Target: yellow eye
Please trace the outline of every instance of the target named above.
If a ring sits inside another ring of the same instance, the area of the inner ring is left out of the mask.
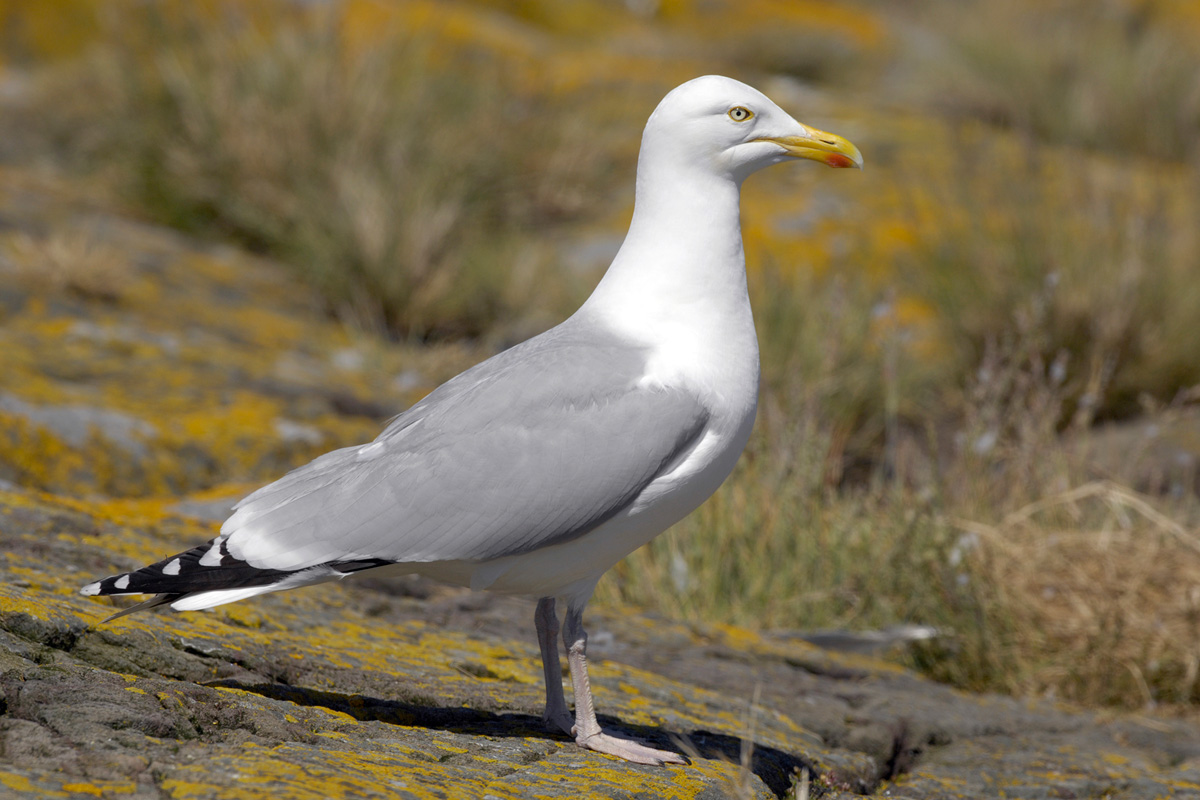
[[[754,116],[753,112],[746,108],[739,106],[735,106],[728,111],[728,116],[733,120],[737,122],[742,122],[747,121]]]

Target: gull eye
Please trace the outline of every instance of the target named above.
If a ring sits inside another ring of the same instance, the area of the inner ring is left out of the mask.
[[[736,122],[744,122],[750,120],[754,116],[753,112],[746,108],[739,106],[735,106],[727,112],[729,117]]]

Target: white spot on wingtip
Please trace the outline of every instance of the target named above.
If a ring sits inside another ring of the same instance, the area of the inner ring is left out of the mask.
[[[115,580],[113,585],[115,589],[124,590],[128,588],[130,581],[130,574],[125,574]]]
[[[98,595],[100,590],[100,582],[97,581],[84,586],[79,591],[81,595],[90,596]]]
[[[199,563],[202,566],[214,567],[220,565],[222,561],[221,548],[221,540],[219,539],[214,541],[212,547],[200,558]]]
[[[181,570],[181,562],[179,558],[175,558],[165,565],[162,570],[164,575],[175,576],[179,575]]]

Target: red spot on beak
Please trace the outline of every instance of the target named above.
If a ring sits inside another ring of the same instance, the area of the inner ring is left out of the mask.
[[[825,156],[823,160],[828,166],[836,168],[849,168],[855,166],[855,162],[845,155],[834,153],[830,153]]]

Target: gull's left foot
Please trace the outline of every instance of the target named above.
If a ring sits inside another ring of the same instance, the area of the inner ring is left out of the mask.
[[[635,763],[658,766],[669,764],[688,764],[687,760],[677,753],[652,748],[634,741],[601,732],[584,737],[578,737],[575,742],[581,747],[620,758]]]
[[[559,714],[553,714],[548,711],[542,715],[542,723],[547,730],[553,733],[562,732],[569,736],[574,736],[574,720],[570,714],[565,711]]]

